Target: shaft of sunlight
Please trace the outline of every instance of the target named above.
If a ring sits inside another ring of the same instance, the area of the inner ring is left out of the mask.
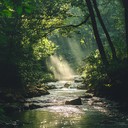
[[[84,50],[83,52],[82,46],[78,40],[77,39],[69,38],[68,37],[67,41],[69,48],[72,54],[72,57],[73,55],[75,59],[75,63],[78,65],[81,65],[79,64],[83,61],[81,60],[87,55],[86,51],[88,51],[84,49]]]
[[[48,65],[48,67],[53,73],[55,78],[59,80],[70,80],[74,78],[72,77],[76,74],[75,73],[68,63],[62,56],[61,56],[54,55],[50,56],[50,58],[47,65]]]

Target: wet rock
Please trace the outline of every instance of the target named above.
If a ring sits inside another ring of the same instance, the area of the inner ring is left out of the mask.
[[[86,85],[85,84],[81,84],[77,86],[77,89],[86,89]]]
[[[9,104],[4,104],[4,106],[3,106],[5,111],[8,112],[19,111],[21,108],[19,104],[13,103],[14,104],[7,103]]]
[[[85,93],[85,95],[84,96],[80,96],[80,98],[92,98],[93,96],[93,94],[91,93]]]
[[[23,107],[24,110],[30,110],[39,108],[43,107],[41,105],[32,103],[25,103]]]
[[[4,93],[3,96],[2,96],[4,101],[7,102],[12,102],[16,101],[16,98],[14,94],[10,93],[6,92],[8,93]]]
[[[81,76],[77,75],[75,76],[74,77],[74,82],[83,82],[83,78]]]
[[[71,83],[69,82],[65,83],[64,86],[65,88],[69,88],[71,85]]]
[[[37,104],[30,104],[29,107],[29,109],[33,109],[40,108],[43,107]]]
[[[29,110],[29,104],[31,103],[24,103],[23,108],[23,110]]]
[[[101,98],[97,97],[92,97],[92,100],[95,102],[102,102],[103,100]]]
[[[0,128],[18,128],[18,126],[23,126],[23,122],[19,121],[20,120],[12,121],[11,120],[7,122],[0,122]]]
[[[78,98],[70,101],[66,101],[65,104],[68,105],[82,105],[82,103],[81,98]]]
[[[23,90],[13,89],[3,89],[0,93],[0,102],[3,103],[10,103],[19,102],[23,102],[24,100],[24,95]]]
[[[50,82],[46,84],[47,88],[50,89],[56,89],[57,87],[56,88],[57,84],[56,86],[55,82]]]
[[[45,95],[50,93],[45,89],[43,88],[37,88],[37,90],[40,95]]]
[[[39,88],[35,86],[31,87],[30,86],[27,90],[26,98],[27,97],[28,98],[35,97],[43,95],[46,95],[50,93],[44,88]]]

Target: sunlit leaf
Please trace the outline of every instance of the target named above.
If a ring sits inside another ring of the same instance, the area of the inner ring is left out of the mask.
[[[40,58],[46,57],[52,54],[53,54],[57,47],[56,46],[54,43],[46,38],[44,38],[36,44],[33,45],[34,52],[34,56],[35,55],[37,59],[42,59]]]
[[[0,13],[4,16],[11,17],[12,16],[12,12],[8,10],[4,9],[6,10],[4,10]]]
[[[81,39],[80,42],[82,44],[84,44],[85,43],[83,39]]]

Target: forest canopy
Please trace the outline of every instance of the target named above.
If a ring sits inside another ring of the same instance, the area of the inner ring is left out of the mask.
[[[88,86],[90,88],[98,90],[97,92],[104,92],[104,89],[108,90],[107,95],[112,94],[113,89],[117,95],[120,89],[124,91],[128,89],[127,86],[128,66],[128,0],[104,0],[100,1],[90,0],[58,0],[53,1],[49,0],[5,0],[1,0],[0,5],[0,82],[1,80],[0,87],[23,87],[31,83],[35,84],[39,79],[43,79],[43,81],[47,81],[49,79],[53,79],[51,71],[47,68],[46,61],[50,56],[56,53],[58,54],[60,53],[64,55],[69,62],[76,64],[67,54],[66,48],[62,53],[61,46],[67,45],[57,40],[61,38],[65,39],[75,39],[81,46],[85,48],[85,56],[83,60],[84,64],[80,66],[78,70],[80,74],[84,77],[84,81]],[[86,50],[89,50],[89,54],[86,54]],[[72,41],[72,48],[74,45]]]

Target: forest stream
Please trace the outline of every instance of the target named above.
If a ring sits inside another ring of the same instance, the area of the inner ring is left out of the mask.
[[[55,85],[59,88],[55,89],[49,90],[50,94],[48,95],[26,99],[26,104],[31,103],[36,104],[34,105],[39,105],[42,107],[35,109],[22,111],[20,112],[14,112],[9,114],[12,119],[12,120],[16,120],[13,122],[15,123],[19,122],[18,128],[116,128],[128,128],[128,117],[123,115],[116,109],[118,105],[115,104],[117,103],[111,103],[111,101],[109,101],[103,98],[93,97],[95,96],[86,98],[84,97],[86,92],[85,90],[79,90],[74,87],[78,83],[71,82],[71,87],[67,88],[63,87],[66,81],[58,81],[51,84],[57,84]],[[65,102],[71,100],[79,98],[77,97],[81,97],[82,105],[65,105]]]

